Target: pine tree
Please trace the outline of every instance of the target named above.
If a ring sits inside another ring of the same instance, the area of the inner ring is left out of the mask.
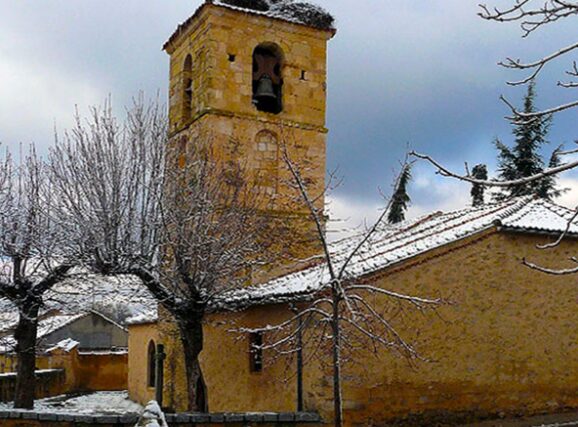
[[[476,207],[483,205],[485,201],[484,198],[485,186],[478,184],[473,184],[471,191],[472,201],[472,206]],[[488,180],[488,175],[487,168],[485,164],[477,164],[472,170],[472,177],[479,180]]]
[[[396,224],[405,220],[405,213],[411,200],[407,192],[408,185],[412,178],[411,171],[411,164],[406,164],[403,169],[399,178],[396,188],[392,197],[392,201],[388,216],[388,222],[391,224]]]
[[[500,179],[506,181],[514,180],[539,174],[545,169],[543,159],[539,150],[548,143],[547,137],[552,121],[551,116],[543,116],[516,124],[513,133],[515,137],[514,147],[510,148],[497,139],[494,143],[498,151],[498,170]],[[509,187],[496,195],[496,199],[501,200],[511,197],[527,195],[535,195],[539,197],[549,199],[558,195],[560,191],[556,189],[556,182],[554,177],[549,177],[528,184],[518,185]],[[536,96],[535,83],[531,82],[528,87],[528,91],[524,99],[524,113],[532,113],[536,111],[534,104]],[[558,156],[559,150],[554,151],[549,165],[559,162]]]

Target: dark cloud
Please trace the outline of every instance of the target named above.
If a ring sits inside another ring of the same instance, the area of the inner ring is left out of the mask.
[[[330,42],[329,61],[328,154],[330,167],[338,166],[347,179],[337,195],[363,201],[369,206],[377,203],[377,187],[388,188],[394,170],[408,143],[414,148],[433,154],[451,166],[462,169],[464,161],[493,163],[492,139],[497,136],[508,140],[510,128],[503,118],[507,111],[497,98],[503,92],[515,101],[521,100],[522,90],[507,88],[504,82],[513,75],[495,64],[507,56],[534,59],[573,41],[574,28],[564,23],[552,30],[522,41],[517,26],[486,23],[477,17],[477,2],[460,0],[318,0],[336,16],[337,36]],[[151,96],[159,92],[165,99],[168,75],[168,59],[160,47],[178,24],[192,14],[201,0],[54,0],[47,2],[28,0],[0,0],[0,141],[7,145],[33,141],[44,147],[51,143],[54,124],[61,128],[70,125],[74,107],[100,103],[111,93],[116,106],[127,104],[141,89]],[[413,191],[421,204],[433,207],[444,204],[444,190],[467,192],[467,186],[454,187],[439,183],[427,168],[419,167],[417,175],[441,191],[428,191],[427,186],[414,185]],[[539,104],[545,107],[569,98],[570,94],[554,86],[567,64],[560,63],[539,82]],[[575,138],[574,111],[556,117],[551,139],[555,142],[570,142]]]

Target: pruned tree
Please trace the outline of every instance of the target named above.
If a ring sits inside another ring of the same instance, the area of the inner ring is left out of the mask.
[[[503,23],[519,22],[524,38],[528,38],[543,28],[561,21],[567,18],[576,18],[578,14],[578,2],[571,0],[512,0],[511,5],[501,9],[488,6],[484,4],[480,5],[481,9],[480,16],[485,20]],[[555,61],[572,53],[578,49],[578,43],[573,43],[554,52],[547,54],[536,60],[526,62],[510,57],[500,63],[502,67],[528,73],[525,77],[519,80],[507,82],[512,86],[516,86],[528,84],[538,77],[545,68]],[[578,106],[578,101],[561,104],[547,109],[529,112],[519,110],[510,102],[505,97],[500,98],[507,104],[513,114],[508,118],[515,122],[526,122],[538,117],[546,116]],[[560,80],[556,83],[559,87],[572,89],[578,87],[578,69],[576,61],[572,61],[571,65],[566,72],[567,80]]]
[[[74,266],[74,262],[66,250],[65,237],[53,214],[57,210],[59,201],[58,194],[50,187],[45,163],[37,155],[33,146],[26,154],[20,154],[20,160],[16,162],[8,150],[0,167],[0,258],[2,262],[0,273],[0,297],[9,301],[18,309],[18,322],[15,329],[14,337],[16,342],[17,374],[14,404],[16,408],[32,409],[34,404],[35,386],[36,348],[39,316],[47,292],[65,279]]]
[[[408,186],[412,178],[411,171],[412,164],[405,162],[402,169],[391,199],[391,205],[388,211],[387,219],[390,224],[396,224],[405,220],[405,213],[411,200],[408,194]]]
[[[484,196],[485,194],[485,186],[477,184],[472,184],[471,192],[472,202],[472,206],[476,207],[484,204],[485,200]],[[474,166],[472,170],[472,176],[476,179],[486,181],[488,178],[487,166],[484,164],[479,164]]]
[[[64,193],[64,207],[61,214],[76,232],[74,242],[79,258],[94,272],[106,275],[131,274],[138,277],[158,302],[175,320],[183,349],[188,389],[189,409],[199,411],[207,410],[205,383],[198,358],[203,349],[203,320],[211,302],[223,292],[244,284],[251,269],[260,264],[259,254],[266,254],[262,237],[267,223],[267,217],[260,214],[260,195],[244,172],[242,165],[216,155],[210,138],[187,141],[168,141],[166,111],[157,103],[148,104],[141,99],[137,100],[122,122],[115,117],[109,103],[102,109],[94,108],[86,121],[77,116],[76,126],[58,142],[50,157],[55,185]]]
[[[390,319],[376,304],[383,299],[409,305],[419,310],[433,309],[444,302],[438,298],[429,299],[399,293],[357,279],[350,269],[353,260],[371,246],[373,239],[377,233],[388,229],[387,219],[393,204],[393,197],[389,198],[387,205],[375,223],[352,240],[346,251],[335,252],[327,238],[323,208],[316,203],[322,199],[323,194],[311,194],[312,183],[303,178],[303,169],[293,161],[285,144],[282,152],[284,161],[292,176],[291,186],[296,190],[296,198],[307,210],[316,230],[316,235],[322,250],[323,277],[319,289],[308,301],[295,305],[294,314],[281,323],[260,328],[241,328],[236,332],[262,334],[268,338],[259,346],[261,350],[274,350],[283,356],[299,353],[306,345],[310,360],[317,356],[329,355],[333,378],[334,426],[339,427],[343,425],[342,368],[349,354],[362,349],[373,348],[377,353],[380,349],[395,350],[412,361],[419,357],[417,352],[392,325]],[[400,194],[400,186],[407,184],[410,163],[406,161],[402,166],[402,170],[395,183],[393,194]],[[392,228],[388,233],[394,234],[396,229]],[[317,282],[309,285],[316,288]]]

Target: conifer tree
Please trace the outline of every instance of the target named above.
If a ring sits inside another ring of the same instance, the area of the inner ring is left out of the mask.
[[[533,119],[516,123],[513,132],[515,139],[512,149],[497,139],[494,143],[498,151],[498,170],[500,180],[509,181],[536,175],[545,170],[544,161],[539,150],[548,143],[547,137],[551,124],[551,116],[539,116]],[[548,177],[528,184],[512,186],[495,195],[497,200],[501,200],[511,197],[531,195],[549,199],[560,194],[560,190],[556,189],[555,177]],[[524,113],[530,114],[536,111],[535,106],[536,91],[534,81],[528,85],[528,91],[524,99]],[[550,161],[550,165],[556,165],[559,161],[559,150],[555,150]]]
[[[396,224],[405,220],[405,213],[411,200],[407,192],[407,187],[411,179],[411,164],[406,164],[403,169],[398,181],[397,186],[392,197],[392,201],[388,216],[388,222],[391,224]]]
[[[482,185],[477,184],[473,184],[471,190],[472,202],[472,206],[476,207],[483,205],[485,201],[484,199],[485,187]],[[488,179],[488,175],[487,168],[485,164],[477,164],[472,170],[472,177],[476,179],[485,181]]]

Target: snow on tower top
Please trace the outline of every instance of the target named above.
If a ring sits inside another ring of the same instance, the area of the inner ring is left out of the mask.
[[[207,5],[212,5],[251,14],[264,16],[314,28],[335,33],[334,18],[330,13],[320,6],[305,1],[289,0],[206,0],[192,16],[178,26],[163,47],[164,51],[187,29],[191,23]]]
[[[210,0],[207,3],[238,9],[245,11],[262,14],[270,17],[282,19],[287,21],[305,25],[324,30],[334,30],[334,18],[331,14],[321,7],[308,2],[289,0]]]

